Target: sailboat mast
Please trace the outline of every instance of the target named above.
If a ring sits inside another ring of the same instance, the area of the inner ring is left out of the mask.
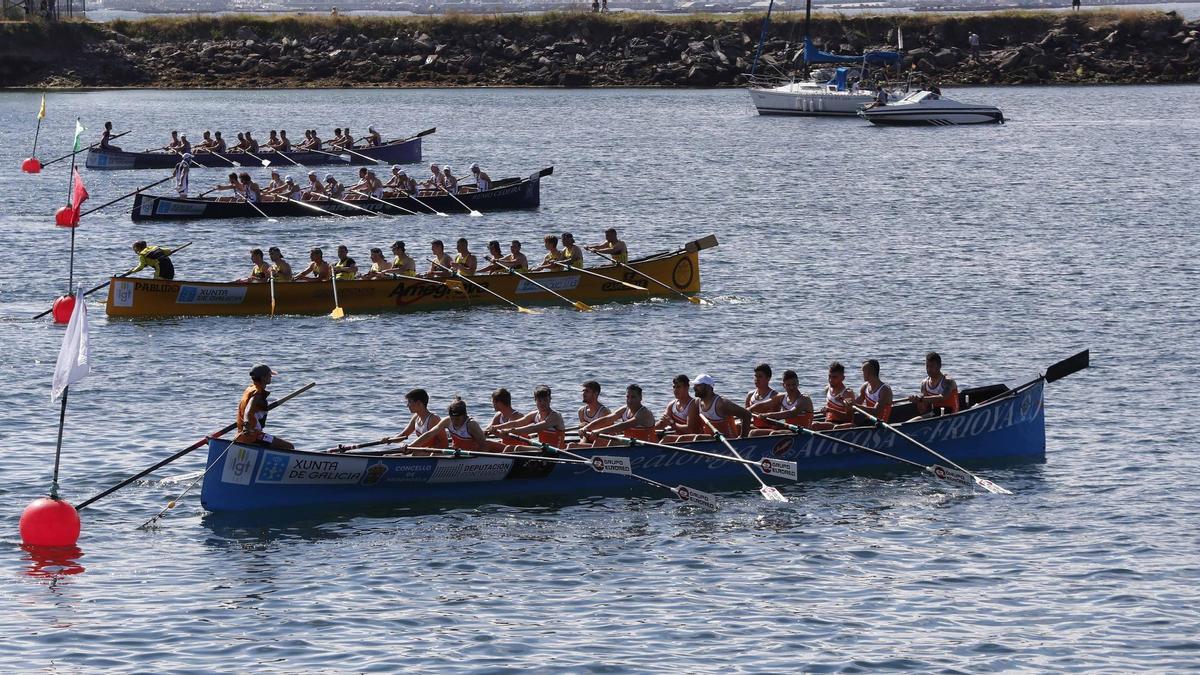
[[[760,39],[758,43],[750,74],[752,78],[756,71],[757,64],[761,55],[763,47],[769,26],[771,13],[774,0],[770,0],[768,8],[760,34]]]
[[[810,39],[810,32],[811,10],[812,0],[806,0],[806,4],[804,26],[804,35],[803,46],[804,76],[807,78],[810,72],[808,60],[808,55]]]

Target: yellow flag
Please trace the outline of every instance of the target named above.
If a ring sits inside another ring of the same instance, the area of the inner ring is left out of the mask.
[[[40,109],[38,115],[38,119],[40,120],[44,119],[46,112],[46,108],[45,93],[43,93],[41,100],[41,104]]]

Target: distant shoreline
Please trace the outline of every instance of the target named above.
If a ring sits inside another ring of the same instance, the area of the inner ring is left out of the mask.
[[[237,15],[84,22],[0,24],[0,88],[156,88],[181,89],[487,87],[741,87],[752,67],[763,15],[663,15],[569,12],[533,15],[367,16],[277,16]],[[1200,81],[1200,21],[1189,22],[1170,12],[1100,10],[1071,13],[1045,11],[932,15],[842,16],[814,15],[812,30],[814,44],[836,54],[859,54],[904,43],[903,77],[914,70],[943,85],[1122,83],[1194,83]],[[772,24],[757,73],[789,78],[798,65],[800,22],[791,13]],[[968,34],[980,34],[983,48],[976,58],[969,53]]]

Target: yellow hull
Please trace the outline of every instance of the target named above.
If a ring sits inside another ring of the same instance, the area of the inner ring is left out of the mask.
[[[271,291],[268,283],[241,284],[221,282],[112,278],[105,311],[112,317],[148,318],[200,316],[268,315],[271,311]],[[348,313],[409,312],[505,304],[500,300],[465,282],[466,295],[443,286],[404,278],[337,282],[338,303]],[[616,301],[633,301],[653,296],[678,297],[672,292],[627,269],[613,265],[588,269],[606,277],[642,287],[638,292],[619,283],[576,272],[552,271],[532,273],[528,276],[573,301],[595,304]],[[632,267],[680,292],[691,295],[700,291],[699,252],[689,245],[689,250],[665,253],[630,263]],[[275,314],[328,314],[334,307],[333,287],[330,282],[283,282],[275,284]],[[470,279],[522,306],[566,306],[561,299],[512,274],[470,276]]]

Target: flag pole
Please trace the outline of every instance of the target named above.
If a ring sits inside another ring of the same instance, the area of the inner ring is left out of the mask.
[[[71,235],[69,266],[68,295],[74,287],[73,282],[73,268],[75,244],[75,233],[78,223],[71,228]],[[76,154],[72,154],[71,159],[71,169],[69,173],[68,190],[68,204],[73,207],[72,191],[74,183],[76,160]],[[80,119],[77,116],[76,125],[76,133],[73,148],[77,153],[79,149],[79,139],[82,126]]]
[[[40,132],[40,128],[45,112],[45,92],[43,92],[41,106],[39,112],[37,126],[35,133],[35,138],[33,144],[33,149],[30,156],[36,158],[36,149]]]
[[[69,385],[63,389],[60,413],[60,417],[57,438],[55,458],[51,488],[49,498],[55,500],[59,499],[58,494],[59,485],[58,481],[62,442],[69,389]]]

